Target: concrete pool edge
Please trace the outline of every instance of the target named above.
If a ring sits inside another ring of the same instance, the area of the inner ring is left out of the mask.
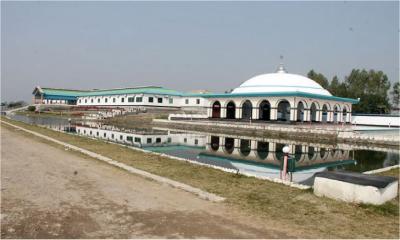
[[[400,168],[400,164],[396,165],[391,166],[378,169],[367,171],[363,172],[363,174],[374,174],[388,171],[393,169]]]

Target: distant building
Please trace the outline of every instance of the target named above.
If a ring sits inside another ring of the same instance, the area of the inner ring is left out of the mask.
[[[267,121],[304,122],[331,122],[336,123],[343,122],[347,123],[351,122],[352,104],[358,103],[359,100],[333,96],[316,82],[304,76],[287,73],[281,64],[276,73],[258,75],[246,81],[229,93],[216,94],[205,91],[201,91],[186,93],[154,86],[131,88],[79,91],[75,90],[44,88],[36,87],[34,91],[34,103],[53,104],[69,104],[81,106],[122,107],[155,107],[166,108],[189,109],[207,112],[208,119],[218,119]]]

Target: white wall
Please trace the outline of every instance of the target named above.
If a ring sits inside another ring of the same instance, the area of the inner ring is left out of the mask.
[[[352,118],[352,124],[361,125],[382,126],[390,126],[399,127],[400,125],[400,115],[396,116],[397,115],[353,115]]]
[[[78,97],[77,105],[82,106],[151,106],[174,107],[206,107],[208,104],[208,100],[200,97],[186,97],[165,95],[149,94],[126,94],[124,95],[96,96],[82,97]],[[135,98],[134,102],[128,102],[129,98]],[[142,102],[138,102],[138,98],[142,98]],[[161,99],[161,103],[160,104],[159,99]],[[122,103],[122,98],[124,100]]]

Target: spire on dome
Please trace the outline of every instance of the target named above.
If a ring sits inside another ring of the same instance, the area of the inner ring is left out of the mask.
[[[287,73],[287,71],[284,66],[283,63],[280,63],[278,68],[276,72],[277,73]]]
[[[280,59],[281,61],[280,66],[279,64],[277,71],[275,72],[280,73],[287,73],[287,72],[283,64],[283,55],[280,55]]]

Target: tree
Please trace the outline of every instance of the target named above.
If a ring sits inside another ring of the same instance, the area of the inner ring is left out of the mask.
[[[340,86],[338,77],[335,75],[331,81],[329,85],[328,90],[332,95],[339,96],[338,94],[339,86]]]
[[[388,113],[390,109],[390,105],[388,95],[388,91],[390,88],[390,83],[386,74],[381,71],[370,70],[368,71],[364,69],[353,69],[350,74],[350,75],[346,77],[345,84],[347,88],[347,92],[345,97],[354,98],[359,98],[361,99],[359,103],[353,106],[353,112],[372,113]]]
[[[396,82],[393,86],[393,89],[391,93],[392,97],[392,101],[394,106],[393,107],[399,108],[400,106],[399,107],[400,99],[400,82]]]
[[[323,88],[328,89],[329,85],[329,81],[328,80],[324,75],[320,73],[316,73],[314,70],[310,70],[307,75],[308,77],[309,78],[315,81],[320,84]]]

